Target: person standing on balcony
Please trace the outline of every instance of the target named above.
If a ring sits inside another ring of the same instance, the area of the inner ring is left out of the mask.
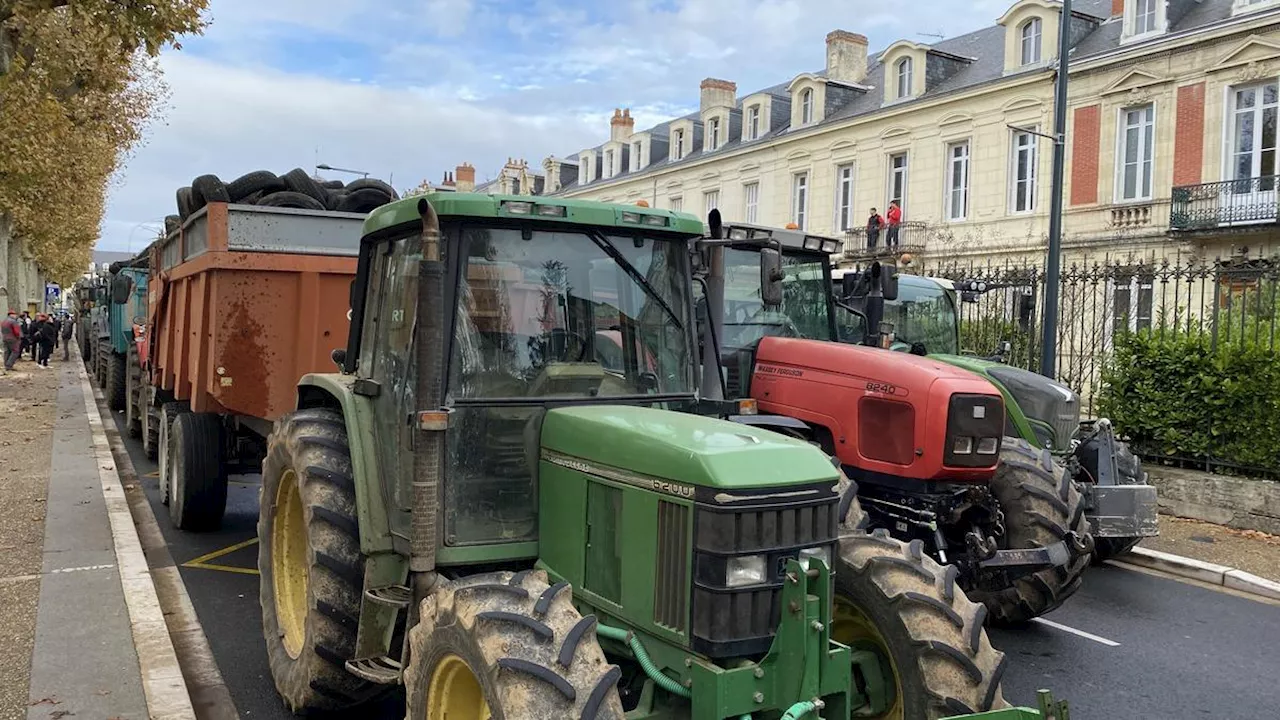
[[[900,227],[902,219],[902,211],[897,200],[890,201],[889,207],[886,213],[887,230],[886,239],[886,246],[889,248],[898,248],[899,240]]]
[[[871,208],[871,212],[866,225],[867,248],[871,250],[875,249],[878,241],[881,228],[885,223],[876,208]]]

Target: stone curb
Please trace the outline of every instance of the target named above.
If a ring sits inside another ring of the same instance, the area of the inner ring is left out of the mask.
[[[1280,583],[1275,582],[1244,571],[1173,554],[1139,547],[1135,547],[1131,552],[1119,557],[1116,561],[1158,570],[1178,576],[1220,586],[1273,600],[1280,600]]]
[[[93,390],[84,366],[76,364],[85,405],[101,487],[106,505],[116,558],[129,617],[149,717],[153,720],[195,720],[196,716],[167,626],[153,579],[136,530],[124,488],[120,481]]]

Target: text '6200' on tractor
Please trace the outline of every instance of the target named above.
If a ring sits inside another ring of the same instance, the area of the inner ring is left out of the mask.
[[[406,199],[373,211],[363,227],[347,348],[334,352],[342,373],[306,375],[298,385],[298,409],[277,422],[267,447],[259,528],[262,612],[272,676],[290,708],[347,708],[403,681],[410,718],[804,720],[862,717],[935,718],[1006,707],[997,685],[1004,656],[991,648],[975,606],[919,545],[867,533],[848,522],[853,488],[822,451],[801,440],[699,414],[689,242],[703,235],[702,222],[678,213],[581,201],[449,193]],[[991,718],[1041,717],[1035,710],[995,709]]]

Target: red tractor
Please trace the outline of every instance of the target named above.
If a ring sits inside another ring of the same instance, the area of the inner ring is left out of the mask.
[[[755,399],[760,415],[754,423],[808,439],[824,448],[858,486],[857,498],[870,529],[882,529],[904,541],[918,540],[939,563],[951,564],[968,596],[985,604],[993,620],[1019,623],[1053,610],[1076,590],[1093,546],[1080,494],[1068,473],[1047,453],[1004,435],[1004,405],[1000,391],[982,376],[935,360],[879,347],[893,330],[881,326],[883,300],[897,295],[893,268],[876,266],[862,279],[874,285],[865,314],[836,304],[832,297],[829,258],[839,241],[793,231],[746,225],[721,225],[713,212],[710,238],[700,243],[697,254],[704,278],[707,314],[725,372],[722,378],[704,377],[710,394]]]

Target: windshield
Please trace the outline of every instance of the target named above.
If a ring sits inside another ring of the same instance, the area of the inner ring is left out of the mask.
[[[471,227],[461,229],[462,267],[449,390],[454,399],[532,398],[554,396],[611,397],[694,392],[687,317],[690,291],[685,269],[686,243],[633,235],[618,235],[587,231],[536,231],[524,237],[521,230]]]
[[[904,276],[899,276],[897,300],[885,303],[884,320],[893,323],[895,339],[906,344],[923,343],[927,352],[931,354],[958,354],[957,313],[953,295],[936,282],[924,278]]]
[[[761,302],[760,253],[756,250],[726,248],[724,252],[725,266],[725,311],[722,347],[736,349],[753,347],[765,336],[775,336],[827,340],[831,339],[830,304],[825,276],[825,262],[821,257],[783,254],[783,303],[776,309],[766,309]]]

